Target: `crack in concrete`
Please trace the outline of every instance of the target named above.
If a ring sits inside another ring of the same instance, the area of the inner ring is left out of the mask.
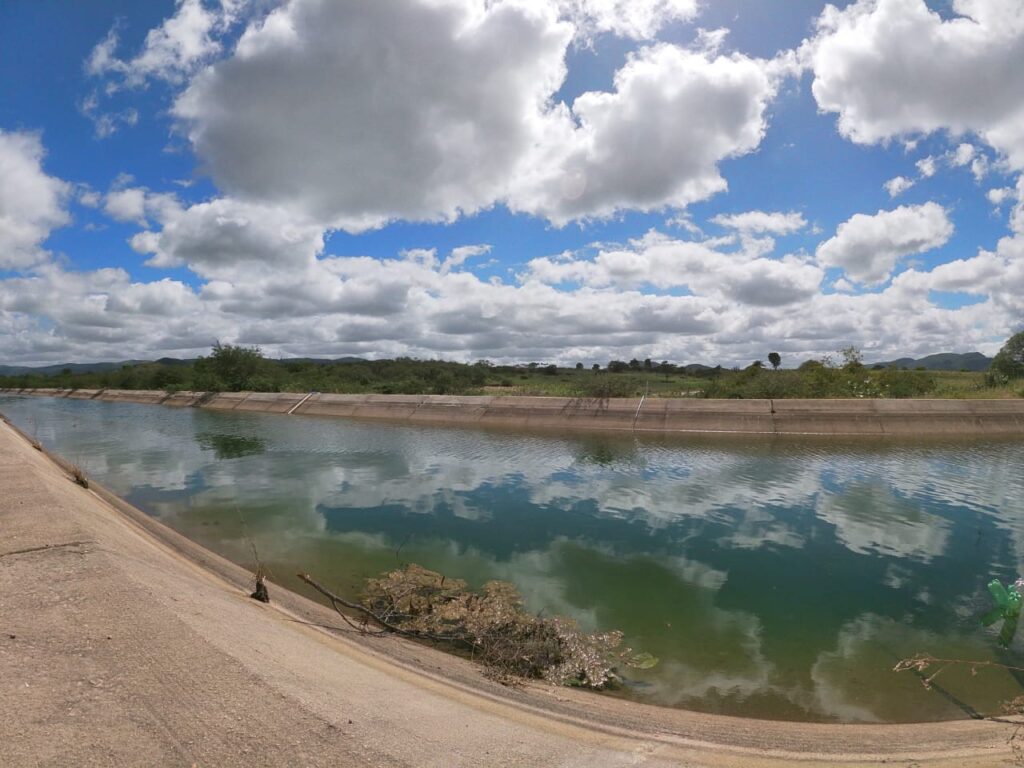
[[[47,544],[39,546],[5,552],[0,553],[0,558],[17,555],[62,548],[77,547],[95,543],[93,540],[84,540],[82,541],[75,541],[56,544]]]

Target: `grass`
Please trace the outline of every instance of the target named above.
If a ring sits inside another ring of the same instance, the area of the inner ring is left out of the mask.
[[[824,374],[793,370],[722,370],[718,375],[698,377],[681,373],[636,372],[616,373],[560,369],[554,375],[537,371],[525,371],[511,376],[505,375],[465,393],[496,396],[629,397],[675,398],[680,397],[754,398],[875,397],[932,399],[1011,399],[1024,397],[1023,381],[995,387],[987,385],[985,373],[956,371],[880,371],[864,369],[853,375],[839,369],[830,369]]]
[[[533,372],[525,372],[510,376],[501,376],[474,390],[470,394],[493,395],[581,397],[675,397],[698,396],[705,381],[691,376],[677,374],[641,373],[595,373],[589,370],[559,369],[555,375]]]

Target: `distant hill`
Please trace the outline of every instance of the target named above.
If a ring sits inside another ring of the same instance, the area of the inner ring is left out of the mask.
[[[318,365],[324,365],[338,363],[351,363],[366,362],[366,358],[346,356],[334,359],[322,358],[285,358],[274,361],[281,363],[306,363]]]
[[[704,372],[714,370],[712,366],[696,363],[688,364],[682,367],[682,369],[686,374],[694,375],[698,375]]]
[[[72,374],[83,373],[102,372],[112,370],[116,370],[126,365],[134,365],[147,361],[133,360],[117,362],[77,363],[65,363],[42,366],[12,366],[0,365],[0,375],[15,375],[27,373],[36,373],[44,375],[60,374],[67,368]]]
[[[34,373],[48,376],[62,373],[66,368],[73,374],[102,372],[119,369],[127,365],[138,365],[152,362],[158,364],[171,367],[188,365],[194,363],[196,359],[182,359],[165,357],[154,361],[138,360],[129,360],[117,362],[77,363],[64,363],[41,366],[18,366],[0,365],[0,376],[9,376]],[[353,357],[343,357],[335,359],[307,358],[288,358],[271,361],[279,363],[302,363],[321,364],[365,362],[365,358]]]
[[[956,371],[965,370],[979,372],[988,370],[993,359],[978,352],[962,353],[942,353],[930,355],[919,359],[906,357],[891,361],[875,363],[867,363],[868,367],[880,366],[887,367],[905,368],[911,370],[922,367],[928,370],[939,371]]]

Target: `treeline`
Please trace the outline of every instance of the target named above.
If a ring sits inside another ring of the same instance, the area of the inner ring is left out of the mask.
[[[427,361],[402,358],[392,360],[331,362],[296,360],[274,360],[264,357],[259,349],[217,343],[210,354],[194,361],[144,363],[124,366],[117,370],[74,373],[68,370],[50,375],[31,373],[0,377],[0,388],[47,388],[108,389],[229,392],[227,391],[366,393],[399,394],[459,394],[486,385],[491,371],[486,366],[440,361]]]
[[[861,364],[834,365],[827,361],[811,360],[794,370],[768,370],[756,364],[740,371],[731,371],[713,378],[702,389],[703,396],[710,398],[776,399],[791,398],[912,398],[935,394],[938,381],[936,374],[925,371],[912,371],[893,368],[869,369]]]
[[[532,392],[595,397],[622,397],[642,393],[647,385],[645,376],[593,376],[597,373],[686,374],[687,367],[664,363],[611,361],[606,368],[596,365],[586,369],[581,362],[573,368],[560,368],[554,364],[497,365],[485,360],[470,363],[402,358],[383,360],[275,360],[266,358],[258,348],[217,343],[209,354],[194,361],[155,362],[125,365],[118,369],[88,372],[28,373],[0,377],[0,388],[124,389],[128,390],[301,392],[462,395],[480,392],[487,388],[524,388]],[[702,375],[720,370],[691,365]],[[665,385],[664,377],[656,383]]]
[[[1024,334],[1019,334],[1009,341],[988,373],[940,373],[864,366],[859,350],[851,346],[838,352],[838,356],[807,361],[795,369],[780,369],[781,357],[773,352],[766,356],[771,368],[756,360],[744,369],[675,364],[650,360],[610,361],[606,366],[577,364],[571,368],[536,363],[512,366],[495,365],[485,360],[467,363],[401,358],[390,360],[274,360],[266,358],[258,348],[216,344],[209,355],[193,361],[165,361],[124,365],[120,369],[88,372],[29,373],[0,377],[0,388],[33,388],[224,391],[301,392],[458,395],[507,392],[521,394],[596,398],[648,396],[681,396],[719,398],[887,398],[983,396],[1013,396],[1024,382]]]

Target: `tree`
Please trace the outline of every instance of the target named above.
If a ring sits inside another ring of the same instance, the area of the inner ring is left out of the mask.
[[[1019,378],[1024,378],[1024,331],[1020,331],[1010,338],[995,357],[991,365],[990,372],[992,376],[1007,380]]]
[[[855,372],[863,369],[863,357],[861,351],[856,347],[851,345],[838,351],[843,361],[843,369],[849,372]]]
[[[781,356],[776,352],[770,352],[768,355],[768,362],[772,365],[773,369],[777,370],[781,364]]]
[[[576,371],[577,370],[583,370],[585,365],[581,362],[577,362],[575,366]]]
[[[265,376],[260,376],[266,369],[266,362],[259,347],[248,347],[222,344],[217,340],[209,357],[199,358],[195,365],[198,380],[202,382],[202,389],[232,391],[255,390],[266,390],[270,388],[267,384]]]
[[[599,363],[594,363],[592,366],[592,370],[595,374],[600,372],[601,367]]]

